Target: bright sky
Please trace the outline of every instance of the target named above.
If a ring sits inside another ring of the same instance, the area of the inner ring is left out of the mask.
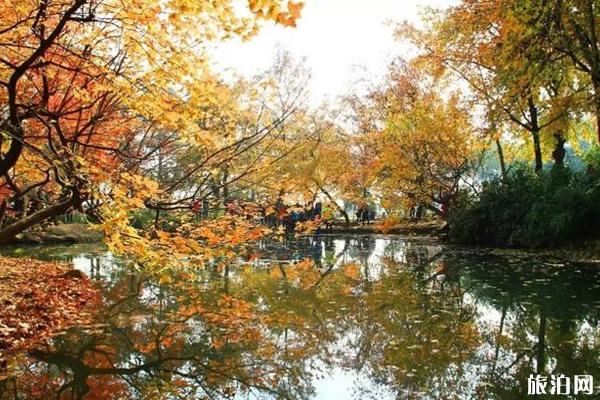
[[[259,35],[246,43],[236,40],[221,45],[216,49],[215,62],[219,69],[231,69],[248,77],[266,69],[271,65],[278,48],[286,49],[296,58],[306,57],[308,67],[312,70],[312,81],[310,85],[311,99],[315,105],[326,99],[333,100],[347,91],[347,87],[361,77],[379,77],[385,74],[388,62],[395,56],[406,55],[408,49],[393,39],[393,25],[386,23],[390,21],[399,22],[405,20],[418,24],[420,20],[419,13],[425,7],[446,8],[457,0],[305,0],[305,6],[297,28],[292,29],[265,23]]]

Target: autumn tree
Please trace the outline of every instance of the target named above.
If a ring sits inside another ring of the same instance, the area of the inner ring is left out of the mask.
[[[528,135],[532,145],[535,170],[540,172],[544,165],[542,143],[545,135],[552,137],[557,131],[552,125],[568,120],[568,116],[576,105],[576,98],[581,89],[573,80],[567,81],[572,75],[561,54],[549,47],[534,34],[530,27],[544,25],[539,13],[524,11],[523,2],[469,2],[465,1],[445,11],[431,11],[429,18],[430,30],[419,30],[404,24],[398,31],[399,37],[408,38],[422,51],[419,57],[421,67],[443,74],[448,74],[458,77],[468,84],[476,104],[483,108],[487,129],[496,141],[501,157],[501,151],[498,134],[508,122],[514,132],[523,131]],[[556,143],[562,146],[565,132],[559,134]]]
[[[345,206],[354,200],[357,192],[356,187],[350,184],[350,176],[356,172],[351,165],[354,159],[351,154],[353,147],[352,139],[339,124],[337,120],[339,113],[323,103],[318,110],[311,110],[303,113],[300,127],[295,138],[290,141],[287,146],[294,149],[277,175],[285,178],[284,182],[280,181],[278,186],[284,188],[283,192],[293,197],[300,198],[305,202],[312,204],[319,199],[331,203],[332,207],[343,216],[345,223],[349,225],[350,219]]]
[[[158,185],[140,175],[144,166],[163,145],[174,147],[190,142],[205,147],[205,159],[212,159],[210,153],[221,154],[235,146],[215,129],[203,129],[207,109],[227,113],[227,89],[210,71],[204,49],[206,43],[236,35],[249,37],[259,26],[256,16],[293,27],[303,4],[274,1],[250,1],[248,17],[241,16],[228,1],[206,4],[193,4],[187,1],[156,2],[151,4],[135,0],[126,2],[75,0],[71,2],[46,1],[39,3],[3,2],[0,7],[3,16],[0,25],[0,81],[2,89],[0,96],[5,112],[0,124],[2,130],[0,164],[3,192],[3,215],[9,207],[16,213],[0,229],[0,242],[9,242],[20,232],[48,218],[79,207],[88,209],[103,206],[94,212],[99,219],[110,220],[122,203],[125,210],[160,203],[171,196]],[[35,198],[36,206],[24,209],[22,204],[27,197]],[[257,136],[272,128],[262,126]],[[127,225],[127,218],[120,218],[120,222]],[[272,120],[270,125],[275,126],[280,121]],[[237,156],[236,151],[229,151],[229,155]]]
[[[598,26],[600,19],[600,3],[596,0],[562,0],[555,2],[526,2],[521,5],[525,12],[535,12],[539,17],[537,23],[530,25],[537,39],[547,44],[570,60],[573,66],[587,76],[584,82],[591,85],[591,99],[592,109],[595,114],[598,139],[600,142],[600,37],[598,31]]]
[[[365,96],[353,98],[353,116],[356,145],[351,152],[356,164],[353,169],[353,174],[363,174],[361,187],[367,188],[379,197],[384,208],[389,211],[422,206],[440,215],[463,184],[469,184],[467,177],[477,159],[478,141],[470,119],[472,115],[461,105],[460,97],[442,82],[402,60],[398,60],[390,65],[388,74],[384,83],[374,87]]]

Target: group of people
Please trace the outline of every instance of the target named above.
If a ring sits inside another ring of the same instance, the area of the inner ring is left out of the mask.
[[[324,230],[331,230],[333,226],[334,216],[334,212],[330,204],[324,204],[320,202],[309,205],[297,203],[291,206],[286,205],[281,198],[278,198],[274,206],[265,208],[263,214],[264,223],[269,226],[274,228],[282,226],[285,227],[286,232],[291,233],[295,232],[297,224],[309,221],[318,221],[324,223]]]
[[[196,199],[191,205],[190,207],[197,221],[208,219],[209,215],[209,211],[210,207],[208,199]]]
[[[375,218],[375,210],[367,205],[368,204],[358,205],[356,212],[356,221],[362,225],[366,225],[371,223]]]
[[[230,200],[225,203],[225,213],[233,215],[244,216],[249,219],[259,219],[261,223],[272,228],[284,227],[287,233],[295,233],[298,224],[312,221],[316,222],[317,232],[332,232],[335,219],[335,205],[330,202],[324,203],[320,201],[313,203],[296,203],[292,205],[286,204],[280,196],[274,203],[267,204],[248,201]],[[362,225],[371,224],[375,219],[375,208],[363,202],[356,209],[356,222]],[[209,204],[207,200],[196,200],[190,207],[198,220],[208,218]]]
[[[260,219],[261,223],[270,227],[275,228],[284,227],[287,233],[291,233],[295,232],[297,224],[309,221],[315,221],[323,225],[318,227],[327,230],[331,230],[335,216],[332,206],[328,203],[317,202],[312,205],[296,203],[293,205],[288,205],[280,198],[273,204],[263,204],[255,202],[232,199],[227,200],[224,205],[224,211],[226,214],[246,217],[248,219]],[[218,208],[211,208],[208,199],[194,201],[190,205],[190,210],[194,215],[197,221],[209,218],[209,209],[214,216],[219,213]]]

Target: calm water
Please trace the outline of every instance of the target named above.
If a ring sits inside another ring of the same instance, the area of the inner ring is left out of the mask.
[[[380,236],[336,237],[301,237],[285,242],[266,242],[245,253],[236,265],[218,266],[158,284],[137,273],[97,245],[15,249],[10,254],[71,262],[99,283],[105,296],[93,320],[85,326],[70,329],[47,344],[11,362],[12,378],[0,384],[0,399],[191,399],[249,399],[526,399],[529,374],[593,375],[596,379],[595,393],[600,393],[600,265],[571,264],[555,259],[536,258],[515,252],[502,256],[419,241]],[[572,395],[557,398],[598,398]]]

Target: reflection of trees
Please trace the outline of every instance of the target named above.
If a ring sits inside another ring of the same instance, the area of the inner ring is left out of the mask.
[[[319,243],[324,251],[334,251],[333,258],[321,257],[321,264],[301,262],[294,265],[280,264],[272,268],[256,270],[228,267],[223,270],[210,268],[194,283],[181,280],[169,285],[154,285],[124,269],[106,285],[106,305],[98,314],[98,325],[74,329],[55,339],[51,345],[32,352],[14,386],[23,398],[44,398],[53,394],[60,399],[83,398],[231,398],[233,394],[257,391],[276,398],[309,398],[313,393],[312,380],[316,374],[328,372],[328,366],[337,365],[369,371],[374,383],[400,385],[407,391],[435,383],[435,376],[445,375],[448,364],[461,359],[471,352],[475,343],[471,310],[456,308],[456,303],[438,294],[433,295],[422,292],[412,273],[392,265],[383,268],[384,273],[372,274],[366,262],[374,250],[374,243],[366,238],[352,245],[349,240],[333,243],[330,238]],[[357,246],[360,257],[353,257],[347,254]],[[342,260],[353,260],[352,265],[343,265]],[[339,344],[348,350],[340,353]]]
[[[443,385],[446,378],[450,382],[454,379],[451,375],[450,365],[462,362],[475,350],[479,340],[474,324],[474,314],[471,308],[462,304],[456,293],[449,291],[435,291],[423,290],[421,282],[414,279],[415,271],[401,269],[378,281],[366,299],[365,313],[358,322],[365,327],[360,331],[365,334],[358,341],[361,352],[354,365],[372,372],[374,380],[391,386],[399,386],[401,393],[414,395],[428,393]]]
[[[430,389],[448,374],[448,365],[462,362],[475,350],[478,340],[473,318],[473,310],[447,293],[422,291],[412,272],[391,263],[375,279],[369,278],[368,267],[362,266],[361,275],[357,277],[349,273],[342,267],[329,274],[325,282],[320,279],[318,268],[313,269],[293,266],[283,267],[283,272],[258,273],[252,272],[240,282],[238,293],[256,293],[262,300],[269,314],[274,317],[280,329],[307,358],[318,358],[321,365],[339,365],[368,373],[374,385],[388,385],[398,387],[403,391],[417,392]],[[322,283],[317,285],[304,283],[313,281]],[[272,324],[269,328],[274,329],[276,325]]]
[[[600,371],[598,324],[598,306],[600,299],[600,271],[596,266],[568,264],[557,262],[543,263],[535,259],[514,256],[510,258],[456,254],[447,257],[447,262],[459,271],[461,281],[478,304],[498,310],[500,316],[497,328],[488,327],[486,357],[476,361],[488,366],[482,381],[488,383],[487,395],[505,399],[520,399],[527,395],[527,378],[531,373],[549,375],[562,373],[569,376],[589,374],[597,376]]]
[[[288,366],[281,366],[271,360],[271,353],[277,349],[268,338],[262,337],[256,324],[261,322],[253,313],[250,305],[227,296],[217,296],[210,290],[201,290],[183,285],[173,285],[169,289],[148,284],[138,278],[125,275],[122,283],[113,284],[109,290],[106,308],[99,313],[97,325],[74,329],[56,338],[50,346],[42,346],[29,354],[30,364],[23,365],[20,376],[5,393],[21,392],[21,398],[56,398],[60,399],[83,398],[119,399],[124,398],[231,398],[234,393],[250,393],[256,391],[271,393],[278,398],[295,398],[302,393],[302,385],[286,388],[277,386],[287,372]],[[113,393],[104,393],[104,387],[113,387]],[[132,293],[124,288],[135,288]],[[4,394],[0,387],[0,399]]]
[[[199,273],[184,273],[161,286],[124,269],[111,275],[111,282],[105,285],[106,303],[94,325],[70,331],[30,354],[23,364],[15,384],[19,398],[81,398],[87,393],[86,399],[151,398],[233,398],[236,392],[241,399],[254,392],[259,398],[310,398],[314,393],[314,378],[335,368],[349,368],[360,373],[359,397],[376,396],[377,389],[388,388],[399,398],[478,398],[522,399],[529,373],[599,374],[598,306],[600,298],[600,272],[591,267],[540,265],[526,259],[485,257],[396,241],[383,250],[382,264],[372,263],[376,245],[372,238],[301,237],[295,242],[262,245],[277,247],[275,260],[293,256],[297,263],[278,262],[269,267],[213,266]],[[0,399],[14,394],[13,386],[0,387]],[[492,322],[485,315],[493,313]]]

